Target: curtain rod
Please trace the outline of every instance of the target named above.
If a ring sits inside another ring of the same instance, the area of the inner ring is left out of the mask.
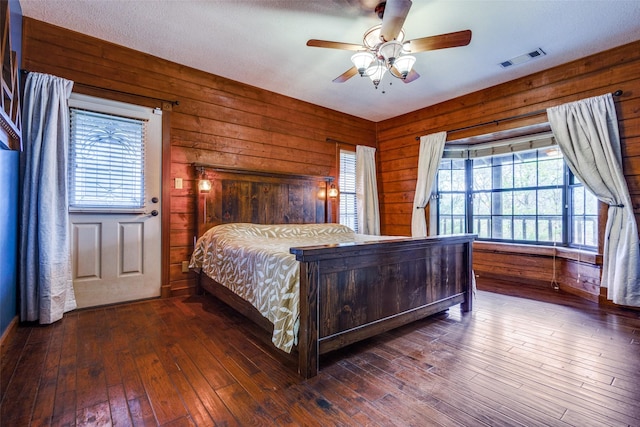
[[[357,144],[350,143],[338,140],[328,137],[326,138],[326,142],[332,142],[340,144],[343,144],[351,146],[357,146]]]
[[[465,130],[467,130],[492,124],[498,125],[502,122],[534,116],[546,113],[547,109],[542,109],[531,112],[513,116],[481,123],[451,130],[447,131],[448,134]],[[611,95],[618,97],[623,94],[623,90],[617,90]],[[420,141],[420,136],[416,136],[415,139]]]
[[[87,88],[95,89],[100,90],[104,90],[125,95],[132,96],[155,100],[163,102],[167,102],[172,104],[172,106],[176,106],[180,104],[178,100],[168,100],[160,98],[138,94],[124,91],[92,85],[74,81],[74,85],[78,85]],[[20,69],[21,73],[26,74],[30,73],[32,71],[24,69]]]

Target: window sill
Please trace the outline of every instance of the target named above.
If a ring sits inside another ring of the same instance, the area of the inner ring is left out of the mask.
[[[587,263],[597,265],[602,265],[602,254],[572,248],[534,245],[519,244],[496,242],[491,242],[475,241],[473,244],[474,251],[489,253],[494,253],[528,255],[546,257],[553,257],[555,251],[555,256],[559,258]]]

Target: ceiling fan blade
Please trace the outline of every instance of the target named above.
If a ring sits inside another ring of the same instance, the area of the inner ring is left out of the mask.
[[[471,40],[471,30],[463,30],[465,31],[460,31],[410,40],[404,44],[404,50],[413,53],[435,50],[454,47],[465,46],[469,44]]]
[[[338,49],[355,51],[367,49],[364,46],[355,44],[338,42],[321,40],[311,39],[306,42],[306,46]]]
[[[359,73],[355,66],[353,66],[345,72],[333,80],[334,83],[341,83],[345,82],[349,79]]]
[[[419,78],[420,76],[413,68],[408,74],[404,80],[403,78],[403,82],[405,83],[409,83]]]
[[[382,24],[380,32],[380,36],[386,41],[390,41],[395,39],[401,31],[410,8],[412,4],[411,0],[387,0],[384,9],[384,14],[382,20]]]
[[[390,72],[391,73],[396,77],[401,79],[405,83],[409,83],[415,80],[421,76],[413,69],[411,69],[411,70],[404,79],[402,79],[401,74],[397,69],[396,67],[391,67]]]

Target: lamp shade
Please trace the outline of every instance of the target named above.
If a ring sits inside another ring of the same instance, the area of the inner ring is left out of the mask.
[[[403,79],[406,77],[411,70],[416,60],[414,56],[409,55],[405,55],[395,60],[394,66],[398,72],[399,72]]]
[[[336,198],[338,195],[338,190],[334,184],[331,184],[330,188],[328,191],[328,196],[331,198]]]
[[[367,69],[373,61],[374,61],[375,57],[371,52],[358,52],[354,54],[351,58],[351,60],[361,76],[364,76]]]
[[[212,185],[210,180],[206,179],[201,179],[199,182],[198,186],[201,193],[206,193],[210,192]]]
[[[392,40],[381,45],[378,51],[380,55],[384,57],[386,63],[389,67],[393,66],[396,60],[401,54],[403,47],[402,43],[401,43],[396,40]]]
[[[379,83],[387,70],[381,60],[374,61],[367,69],[366,73],[370,78],[373,82],[375,87],[377,88]]]

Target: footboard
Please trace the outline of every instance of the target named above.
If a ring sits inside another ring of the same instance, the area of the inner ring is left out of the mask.
[[[317,375],[319,355],[436,313],[459,303],[463,311],[470,311],[472,307],[472,245],[475,235],[456,235],[418,239],[407,239],[357,244],[346,244],[290,249],[300,263],[300,323],[298,348],[300,374],[306,378]]]

